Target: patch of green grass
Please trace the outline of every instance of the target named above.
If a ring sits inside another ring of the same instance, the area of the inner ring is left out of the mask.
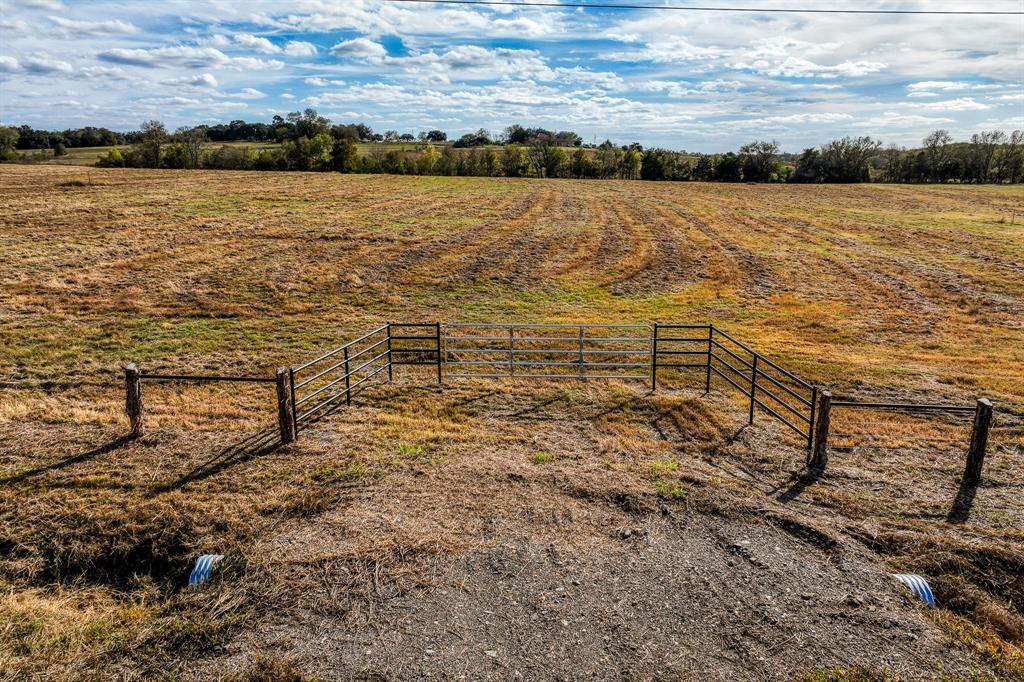
[[[656,478],[662,478],[677,471],[678,467],[678,462],[667,460],[656,460],[649,463],[648,468],[650,475]]]
[[[350,464],[344,468],[334,467],[325,467],[320,469],[313,473],[312,477],[314,481],[321,482],[348,481],[360,481],[367,477],[368,473],[366,466],[364,464],[356,462]]]
[[[665,498],[678,500],[686,498],[687,492],[685,488],[677,484],[667,481],[662,480],[657,482],[656,487],[658,495]]]
[[[533,464],[540,464],[549,463],[555,461],[556,457],[554,454],[546,451],[538,451],[533,454],[532,458]]]
[[[419,458],[424,452],[424,447],[420,445],[409,444],[405,443],[399,443],[397,447],[400,455],[406,457]]]

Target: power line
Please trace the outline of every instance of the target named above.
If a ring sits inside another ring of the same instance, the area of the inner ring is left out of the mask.
[[[921,10],[899,9],[850,9],[786,8],[769,7],[765,8],[746,7],[696,6],[567,2],[528,0],[521,2],[510,0],[381,0],[385,2],[430,4],[496,6],[602,9],[625,10],[658,10],[749,13],[796,13],[819,14],[871,14],[894,15],[1024,15],[1024,11],[994,10]]]

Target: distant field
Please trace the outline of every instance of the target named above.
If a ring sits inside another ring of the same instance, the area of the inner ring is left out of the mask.
[[[305,644],[335,631],[324,615],[342,609],[355,633],[393,598],[445,579],[446,558],[507,549],[467,573],[461,588],[488,574],[530,577],[515,561],[624,561],[649,535],[671,545],[706,511],[724,524],[743,521],[736,543],[766,515],[788,513],[849,547],[842,561],[812,556],[816,572],[869,560],[936,575],[945,608],[918,617],[921,651],[902,650],[878,664],[912,676],[943,663],[955,678],[969,668],[1021,674],[1022,491],[1024,455],[1024,198],[1019,187],[807,186],[129,170],[10,165],[0,167],[0,423],[9,433],[0,449],[0,549],[0,587],[11,586],[0,611],[15,621],[42,613],[27,630],[0,631],[0,668],[74,676],[117,661],[140,674],[162,670],[171,656],[191,670],[225,672],[214,658],[279,646],[302,659]],[[455,385],[439,392],[402,380],[353,412],[340,412],[285,449],[245,450],[238,442],[273,421],[265,387],[146,387],[150,436],[124,445],[120,366],[134,360],[147,369],[268,374],[388,320],[587,322],[713,322],[809,380],[843,394],[966,403],[983,394],[998,403],[988,484],[979,489],[968,520],[953,515],[967,429],[960,421],[863,414],[841,416],[831,474],[816,482],[802,479],[802,445],[771,424],[744,431],[745,412],[718,393],[703,399],[690,378],[665,376],[665,392],[649,398],[622,386]],[[764,627],[749,664],[771,679],[812,665],[874,666],[887,645],[912,646],[886,629],[880,612],[857,625],[874,639],[835,654],[790,646],[784,618]],[[176,588],[190,557],[216,548],[236,557],[224,586],[203,597]],[[801,563],[771,574],[794,600],[787,613],[819,607]],[[457,627],[465,638],[501,618],[478,613]],[[362,660],[364,646],[338,639],[339,660]],[[724,615],[705,629],[750,634]],[[844,606],[807,616],[813,625],[842,617]],[[955,643],[974,653],[955,661],[936,658]],[[747,596],[716,593],[724,614]],[[766,584],[756,571],[748,575],[752,601]],[[749,569],[725,552],[723,573]],[[636,554],[642,562],[667,545],[654,543]],[[72,163],[103,150],[72,150]],[[660,633],[642,641],[674,648]],[[513,551],[501,544],[511,536],[525,543]],[[129,579],[119,561],[142,568]],[[664,564],[680,571],[678,552]]]
[[[67,154],[59,157],[48,158],[41,163],[46,165],[93,166],[98,158],[106,153],[115,146],[103,146],[99,147],[89,147],[67,148]],[[393,151],[413,151],[422,149],[425,145],[418,143],[358,143],[357,148],[360,154],[365,155],[374,150]],[[256,150],[279,148],[279,144],[272,142],[209,142],[207,148],[215,148],[224,145],[249,147]],[[123,148],[130,145],[119,145]],[[32,154],[32,149],[27,151]]]
[[[1024,358],[1024,199],[1017,187],[781,186],[369,176],[55,169],[3,166],[3,280],[7,321],[29,325],[4,339],[1,361],[39,379],[64,366],[69,343],[89,362],[115,363],[128,358],[171,361],[182,352],[267,367],[332,341],[340,331],[391,317],[584,321],[715,321],[817,381],[848,389],[862,383],[880,390],[959,397],[983,393],[1024,410],[1019,364]],[[98,343],[96,334],[115,333],[123,344]],[[159,344],[146,335],[158,327]]]

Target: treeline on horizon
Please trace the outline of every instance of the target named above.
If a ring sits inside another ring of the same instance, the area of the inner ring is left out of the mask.
[[[971,140],[956,142],[946,130],[937,130],[925,137],[920,148],[885,147],[872,137],[847,137],[795,154],[782,154],[774,141],[754,141],[734,152],[706,154],[610,143],[586,145],[577,133],[511,125],[495,138],[483,129],[451,141],[443,130],[422,131],[418,136],[391,130],[379,134],[363,123],[335,124],[312,109],[274,117],[271,123],[251,123],[239,120],[226,124],[183,127],[171,134],[160,121],[147,121],[140,130],[124,133],[93,127],[61,131],[36,130],[29,126],[0,127],[0,159],[30,162],[66,153],[67,148],[113,146],[96,164],[107,167],[200,168],[235,170],[287,170],[436,175],[664,180],[682,181],[840,183],[879,181],[915,183],[1018,183],[1024,181],[1024,136],[1021,132],[985,131],[972,135]],[[249,147],[228,142],[276,143],[272,148]],[[361,153],[357,143],[370,146],[368,153]]]

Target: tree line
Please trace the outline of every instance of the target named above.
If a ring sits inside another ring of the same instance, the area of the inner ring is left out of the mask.
[[[704,154],[606,142],[587,146],[577,133],[511,125],[495,136],[482,129],[450,141],[443,130],[424,131],[416,135],[389,130],[379,134],[363,123],[335,124],[311,108],[274,117],[270,123],[250,123],[238,120],[225,124],[182,127],[171,133],[158,121],[148,121],[137,131],[118,133],[102,128],[89,127],[59,132],[36,130],[28,126],[0,127],[0,159],[31,161],[77,146],[115,146],[96,163],[108,167],[201,168],[240,170],[286,170],[438,175],[744,182],[851,183],[875,181],[914,183],[1018,183],[1024,181],[1024,135],[1020,132],[984,131],[957,143],[945,129],[928,134],[919,148],[886,147],[872,137],[847,137],[794,154],[783,154],[775,141],[753,141],[735,152]],[[246,142],[253,145],[220,144]]]

